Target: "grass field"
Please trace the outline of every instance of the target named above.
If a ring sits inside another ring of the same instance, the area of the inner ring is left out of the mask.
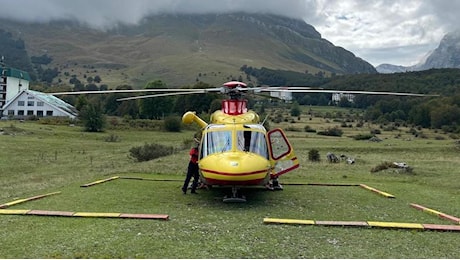
[[[423,129],[423,138],[410,134],[406,128],[381,132],[378,136],[383,142],[357,141],[347,136],[365,133],[379,126],[345,127],[343,137],[328,137],[302,131],[288,131],[287,135],[295,148],[301,164],[300,168],[281,177],[280,181],[286,184],[283,191],[270,192],[263,189],[252,189],[244,191],[249,202],[242,204],[226,204],[222,202],[223,191],[219,189],[200,190],[198,195],[183,195],[180,190],[188,160],[187,149],[181,148],[194,132],[169,133],[133,130],[108,130],[104,133],[87,133],[77,126],[42,125],[36,122],[0,121],[0,183],[0,204],[36,195],[59,191],[56,195],[12,206],[7,209],[33,209],[84,212],[150,213],[170,215],[169,221],[140,219],[48,217],[42,216],[0,215],[2,229],[0,257],[5,258],[460,258],[458,248],[460,233],[403,229],[313,226],[309,225],[268,225],[263,223],[264,218],[288,218],[309,220],[378,221],[456,225],[452,222],[410,207],[409,203],[416,203],[453,216],[460,217],[460,184],[458,180],[460,164],[458,143],[444,134]],[[177,147],[176,154],[146,162],[136,162],[128,157],[130,148],[146,143],[159,143]],[[311,120],[303,117],[295,122],[279,123],[284,128],[303,129],[306,124],[317,130],[341,124],[321,117],[315,117]],[[393,200],[356,186],[330,186],[286,185],[290,183],[325,183],[364,184],[395,195]],[[385,161],[405,162],[414,169],[412,173],[404,173],[388,170],[373,173],[369,170]],[[327,152],[355,157],[356,164],[328,163],[325,156]],[[85,188],[80,185],[113,176],[142,177],[159,181],[119,179]],[[317,149],[321,156],[321,162],[310,162],[307,155],[311,149]],[[106,142],[108,135],[117,135],[119,142]]]

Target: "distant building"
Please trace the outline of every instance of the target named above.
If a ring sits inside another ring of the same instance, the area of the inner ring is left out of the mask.
[[[333,93],[332,96],[332,102],[335,104],[337,104],[344,98],[351,103],[355,103],[354,102],[355,95],[354,94],[344,93]]]
[[[6,68],[4,65],[2,59],[2,65],[0,68],[0,118],[24,118],[28,116],[46,117],[47,116],[63,116],[73,118],[77,117],[78,112],[73,106],[54,96],[45,93],[29,90],[30,75],[27,72],[11,68]]]
[[[284,100],[284,101],[288,102],[292,101],[292,92],[284,91],[270,91],[270,96],[273,97]]]
[[[73,119],[77,117],[78,111],[71,105],[52,95],[32,90],[23,90],[18,94],[3,107],[3,117],[10,118],[24,118],[29,116],[44,117],[68,117]]]

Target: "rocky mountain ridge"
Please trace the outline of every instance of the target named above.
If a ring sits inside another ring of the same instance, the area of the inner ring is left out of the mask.
[[[59,21],[42,24],[23,23],[1,20],[0,29],[11,32],[24,41],[29,56],[40,56],[45,54],[51,57],[52,61],[48,66],[59,70],[58,81],[66,83],[72,76],[78,78],[98,75],[102,78],[102,82],[112,86],[127,84],[135,86],[142,86],[150,80],[162,80],[171,85],[189,85],[199,81],[218,84],[226,80],[246,76],[239,70],[243,65],[293,71],[312,74],[342,74],[377,73],[373,66],[343,48],[335,46],[324,38],[310,25],[303,21],[274,15],[238,13],[230,14],[183,15],[164,14],[146,17],[137,25],[120,25],[109,31],[103,31],[92,29],[71,21]]]
[[[449,33],[444,36],[440,43],[438,47],[429,53],[417,64],[413,66],[403,66],[388,64],[382,64],[376,67],[377,71],[380,73],[395,73],[400,72],[415,71],[426,70],[434,68],[460,68],[460,29]]]

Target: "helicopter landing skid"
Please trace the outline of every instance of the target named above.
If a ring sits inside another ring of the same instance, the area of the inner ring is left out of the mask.
[[[223,198],[223,202],[228,203],[239,203],[246,202],[246,197],[243,195],[239,195],[238,192],[238,188],[236,187],[232,187],[232,195],[230,196],[226,196]]]

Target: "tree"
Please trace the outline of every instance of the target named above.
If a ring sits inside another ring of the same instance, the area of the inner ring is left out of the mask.
[[[423,127],[429,127],[431,126],[431,122],[430,109],[428,105],[424,104],[417,106],[415,106],[410,110],[409,115],[409,121],[415,125],[419,125]]]
[[[85,128],[85,131],[92,132],[101,132],[103,131],[106,124],[106,119],[104,115],[100,106],[94,105],[90,103],[86,105],[85,105],[81,111],[80,112],[80,118],[82,121]]]
[[[102,81],[101,77],[98,75],[97,74],[94,78],[94,82],[99,83]]]
[[[440,128],[444,126],[455,125],[459,123],[460,123],[460,109],[458,106],[454,105],[447,104],[443,104],[439,106],[432,109],[431,116],[431,123],[434,128]]]
[[[153,119],[159,119],[170,114],[172,110],[173,104],[173,97],[157,97],[155,98],[151,98],[141,99],[139,102],[139,111],[142,118]],[[166,84],[160,80],[156,80],[158,81],[153,81],[148,83],[145,87],[147,89],[153,89],[166,88]]]
[[[217,104],[212,101],[218,99],[217,103],[221,103],[220,98],[217,93],[204,93],[202,94],[182,95],[176,97],[173,111],[180,114],[189,111],[195,111],[198,113],[206,113],[212,110],[216,109]],[[198,82],[191,88],[196,89],[201,89],[213,87],[210,85],[202,82]],[[210,108],[212,104],[212,109]]]
[[[88,106],[88,101],[86,97],[83,95],[79,95],[76,102],[75,107],[78,111],[83,110],[83,109],[87,104]]]
[[[212,113],[216,111],[221,109],[222,107],[222,101],[219,99],[215,99],[213,100],[212,101],[210,105],[209,112],[210,113]]]
[[[298,117],[296,116],[300,116],[301,112],[299,104],[296,102],[295,101],[292,105],[292,107],[290,111],[291,116]]]

